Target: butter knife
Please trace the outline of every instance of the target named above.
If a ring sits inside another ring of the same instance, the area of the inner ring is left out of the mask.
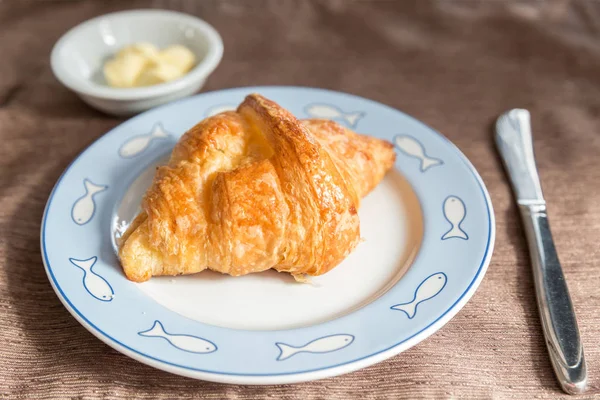
[[[545,201],[543,196],[533,151],[529,111],[522,109],[513,109],[500,116],[496,123],[496,144],[510,179],[522,219],[528,244],[533,271],[538,307],[544,334],[551,362],[562,389],[568,394],[577,394],[585,391],[587,384],[587,370],[583,350],[576,319],[568,289],[553,241],[548,220]]]

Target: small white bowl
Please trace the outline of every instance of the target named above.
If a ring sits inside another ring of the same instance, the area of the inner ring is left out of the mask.
[[[223,53],[223,44],[220,36],[215,29],[201,19],[186,14],[162,10],[136,10],[107,14],[87,21],[71,29],[58,40],[51,53],[51,66],[54,74],[59,81],[80,96],[83,101],[104,112],[117,115],[131,115],[197,92],[203,85],[206,79],[219,64]],[[184,76],[176,80],[157,85],[137,88],[114,88],[107,85],[102,72],[104,63],[121,48],[137,42],[150,42],[161,48],[174,44],[181,44],[187,47],[196,55],[197,65]]]

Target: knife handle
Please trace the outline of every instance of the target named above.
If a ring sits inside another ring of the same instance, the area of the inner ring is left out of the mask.
[[[564,391],[570,394],[577,394],[585,391],[587,383],[587,373],[583,349],[573,308],[568,289],[553,241],[545,206],[544,204],[533,205],[521,204],[520,209],[530,252],[537,299],[542,326],[551,361],[556,375]]]

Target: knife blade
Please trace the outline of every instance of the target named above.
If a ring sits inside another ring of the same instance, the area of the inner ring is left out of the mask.
[[[546,204],[542,191],[534,156],[529,111],[522,109],[512,109],[499,117],[496,123],[496,144],[511,182],[523,223],[528,244],[532,267],[539,313],[551,363],[562,389],[568,394],[578,394],[584,392],[587,386],[587,370],[583,348],[573,307],[567,285],[552,237],[548,220]]]

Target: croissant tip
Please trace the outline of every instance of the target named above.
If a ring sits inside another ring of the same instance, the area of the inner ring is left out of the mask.
[[[313,284],[313,283],[309,276],[305,274],[292,274],[292,276],[296,282],[306,284]]]
[[[259,101],[261,100],[265,100],[266,98],[260,94],[258,93],[253,93],[255,92],[248,94],[245,98],[246,100],[251,99]]]

